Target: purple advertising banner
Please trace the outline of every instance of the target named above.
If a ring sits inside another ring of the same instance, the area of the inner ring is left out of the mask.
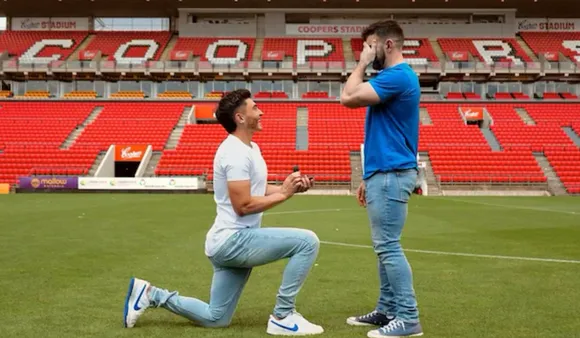
[[[26,190],[43,189],[78,189],[78,177],[69,177],[47,176],[38,176],[34,177],[19,177],[19,187]]]

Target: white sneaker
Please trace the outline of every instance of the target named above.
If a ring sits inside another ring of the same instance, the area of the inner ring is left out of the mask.
[[[293,312],[285,318],[281,320],[276,319],[273,315],[270,315],[267,328],[267,333],[271,335],[297,336],[312,335],[320,334],[324,332],[323,328],[321,326],[313,324],[308,321],[300,314],[296,312]]]
[[[146,291],[150,284],[149,282],[136,278],[132,278],[129,284],[128,292],[125,300],[124,315],[124,324],[126,328],[132,328],[135,324],[138,318],[144,313],[145,309],[149,307],[150,303],[150,298]]]

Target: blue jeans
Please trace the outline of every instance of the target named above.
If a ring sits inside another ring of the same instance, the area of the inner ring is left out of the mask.
[[[320,243],[315,233],[309,230],[290,228],[252,228],[238,231],[225,242],[214,256],[209,258],[213,265],[214,271],[209,304],[194,298],[179,296],[178,292],[173,292],[155,287],[151,287],[151,306],[162,307],[191,320],[204,327],[224,327],[229,326],[244,287],[249,277],[253,267],[270,263],[285,258],[290,258],[283,274],[282,283],[278,291],[276,304],[273,313],[277,318],[284,318],[295,309],[295,299],[317,257]]]
[[[378,257],[378,266],[380,281],[380,295],[376,310],[381,313],[389,315],[394,315],[404,322],[414,323],[419,321],[417,305],[415,293],[413,288],[412,271],[403,251],[400,242],[402,231],[408,214],[408,201],[416,183],[417,169],[400,170],[383,173],[377,173],[365,180],[367,210],[370,223],[373,247]]]

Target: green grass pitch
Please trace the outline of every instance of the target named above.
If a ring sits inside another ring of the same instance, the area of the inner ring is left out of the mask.
[[[215,210],[212,195],[155,194],[20,194],[0,197],[0,308],[0,337],[264,337],[268,316],[272,309],[285,261],[255,269],[243,294],[231,327],[224,329],[203,329],[163,309],[148,310],[133,329],[122,328],[123,303],[130,276],[148,279],[155,285],[208,301],[212,267],[203,253],[205,234],[213,220]],[[407,251],[412,266],[425,337],[580,337],[580,198],[432,198],[414,196],[409,205],[409,216],[403,238],[403,248],[430,252]],[[316,232],[322,241],[362,245],[358,247],[323,243],[317,263],[298,298],[298,309],[307,319],[324,326],[326,337],[365,337],[368,328],[353,328],[345,324],[346,317],[373,309],[379,291],[375,255],[368,247],[370,240],[366,211],[358,207],[353,197],[298,196],[264,215],[264,226],[288,226],[308,228]],[[513,259],[498,256],[528,257],[569,260],[565,262]],[[490,255],[494,257],[480,257],[442,254],[438,252]]]

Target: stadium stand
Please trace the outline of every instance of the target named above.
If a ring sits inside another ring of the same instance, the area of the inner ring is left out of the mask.
[[[81,146],[92,146],[102,151],[107,150],[111,144],[151,144],[153,149],[159,151],[163,150],[170,134],[176,124],[184,109],[188,105],[181,103],[144,103],[128,102],[126,103],[105,103],[101,105],[103,108],[96,120],[87,126],[73,144],[72,149]]]
[[[173,99],[190,99],[193,97],[192,94],[186,91],[165,91],[167,92],[159,93],[156,98]]]
[[[227,134],[219,124],[192,124],[185,127],[176,149],[168,149],[164,151],[155,173],[161,175],[188,175],[206,173],[212,178],[213,168],[213,154],[219,144]],[[296,112],[297,104],[273,103],[259,103],[264,114],[261,123],[264,130],[256,135],[254,141],[258,143],[265,157],[274,154],[274,159],[281,159],[286,166],[282,172],[286,172],[291,169],[294,164],[280,154],[272,151],[276,149],[294,150],[296,141]],[[276,178],[278,167],[270,167],[269,172],[271,181]]]
[[[437,41],[443,51],[447,53],[460,52],[467,52],[480,61],[490,64],[496,62],[511,62],[517,64],[524,62],[531,62],[532,60],[514,38],[439,38]]]
[[[170,59],[176,61],[183,60],[180,54],[190,52],[195,56],[199,57],[201,61],[210,61],[214,64],[229,64],[234,60],[235,62],[242,61],[248,61],[252,58],[255,42],[255,38],[239,38],[235,37],[221,38],[194,38],[180,37],[172,51]]]
[[[151,144],[154,150],[164,152],[154,173],[158,175],[189,175],[206,173],[211,180],[213,152],[226,134],[218,124],[186,124],[176,149],[165,149],[165,145],[182,112],[190,103],[128,102],[94,102],[16,102],[4,101],[0,110],[1,143],[4,150],[0,155],[0,180],[14,183],[17,176],[43,172],[60,173],[86,173],[97,153],[116,143]],[[434,174],[444,183],[478,182],[501,183],[525,183],[546,182],[545,178],[531,152],[543,152],[553,165],[556,172],[570,193],[578,192],[577,182],[580,163],[577,157],[578,149],[573,142],[562,130],[565,125],[580,131],[579,105],[563,103],[529,104],[491,103],[485,105],[494,123],[490,127],[502,148],[492,152],[478,125],[465,125],[456,103],[425,103],[421,106],[426,109],[432,121],[432,125],[421,125],[419,150],[429,153]],[[277,180],[295,164],[301,165],[321,182],[349,182],[351,173],[349,153],[359,148],[363,138],[365,109],[351,110],[334,103],[273,103],[261,102],[260,106],[265,113],[262,122],[264,129],[254,140],[259,143],[265,157],[271,162],[269,179]],[[296,150],[296,110],[299,105],[307,108],[309,113],[308,132],[309,150]],[[103,109],[94,122],[88,125],[68,150],[59,149],[69,134],[80,125],[92,110],[99,106]],[[514,109],[525,109],[536,125],[526,125]],[[44,154],[55,154],[50,162]]]
[[[412,38],[406,40],[404,44],[404,49],[405,59],[411,64],[424,64],[428,62],[438,62],[439,60],[431,44],[428,39],[424,38]],[[351,46],[353,51],[358,51],[355,54],[355,58],[358,62],[359,57],[363,47],[363,41],[359,38],[351,39]]]
[[[2,150],[0,154],[0,182],[15,184],[19,176],[26,176],[34,174],[61,174],[78,175],[87,174],[88,170],[93,163],[97,154],[96,149],[79,148],[74,150],[63,150],[59,149],[69,134],[88,117],[94,105],[90,103],[36,102],[3,102],[0,111],[0,143]]]
[[[96,51],[100,51],[105,59],[121,62],[125,60],[158,60],[170,39],[172,33],[166,32],[97,32],[85,50]]]
[[[465,99],[470,100],[479,100],[481,99],[480,95],[477,94],[472,92],[451,92],[447,93],[446,98],[450,100],[461,100]]]
[[[288,95],[285,92],[281,91],[273,91],[269,92],[261,91],[254,95],[255,98],[278,99],[288,99]]]
[[[3,87],[0,96],[3,100],[0,109],[0,181],[14,183],[16,176],[43,173],[87,174],[96,156],[114,143],[151,144],[156,152],[163,152],[154,173],[161,176],[206,174],[212,179],[213,152],[226,134],[216,123],[186,124],[175,148],[166,145],[186,107],[198,103],[190,100],[199,93],[194,90],[141,91],[111,90],[76,90],[55,95],[54,91]],[[546,157],[569,192],[580,193],[580,162],[578,146],[563,128],[570,128],[580,135],[580,104],[576,103],[578,96],[557,86],[546,87],[543,93],[534,89],[484,91],[486,98],[478,104],[485,106],[489,116],[489,132],[497,141],[499,149],[494,149],[480,125],[467,125],[459,110],[462,102],[483,100],[479,93],[459,91],[456,86],[444,98],[455,103],[426,101],[421,104],[432,122],[420,126],[419,151],[428,153],[434,175],[444,184],[459,183],[541,183],[547,180],[535,157],[540,153]],[[306,69],[317,64],[341,64],[359,58],[363,42],[360,38],[266,36],[263,40],[248,36],[196,37],[175,37],[168,49],[173,31],[68,32],[48,31],[7,31],[0,35],[0,50],[6,50],[11,58],[10,65],[29,62],[52,63],[59,67],[84,44],[83,51],[101,52],[106,64],[137,63],[139,68],[161,58],[162,53],[170,61],[201,61],[195,67],[246,66],[248,61],[292,61],[295,69]],[[254,137],[269,164],[270,180],[279,180],[297,164],[321,182],[349,182],[351,178],[350,152],[359,150],[363,141],[365,109],[348,110],[335,101],[336,90],[321,86],[279,91],[265,90],[253,93],[265,113],[262,122],[265,130]],[[414,66],[449,61],[453,53],[468,54],[467,60],[489,64],[503,62],[518,65],[543,57],[551,63],[565,58],[580,62],[579,32],[519,32],[515,36],[458,38],[440,37],[433,43],[427,38],[407,38],[404,48],[405,59]],[[297,110],[301,106],[308,111],[308,150],[297,150]],[[221,99],[227,90],[200,91],[199,95],[208,101]],[[69,149],[60,149],[71,133],[82,127]],[[94,109],[102,109],[95,120],[85,126],[83,122]],[[529,122],[520,117],[520,109],[529,115]],[[271,69],[287,67],[281,63],[272,63]],[[66,101],[35,101],[53,99],[58,96]],[[19,102],[9,101],[13,98],[28,101]],[[161,102],[146,102],[157,97]],[[213,76],[224,77],[219,71]],[[300,97],[304,102],[291,101]]]
[[[67,59],[86,37],[88,32],[78,32],[72,31],[68,32],[50,31],[7,31],[0,35],[0,51],[6,50],[10,56],[18,57],[21,62],[30,62],[33,57],[35,63],[48,63],[52,61]]]
[[[309,144],[315,146],[341,146],[351,150],[356,150],[360,149],[360,145],[363,141],[363,136],[365,109],[358,109],[354,110],[348,109],[337,104],[327,103],[322,103],[318,104],[308,104],[309,118]]]
[[[558,61],[560,57],[559,53],[574,62],[580,61],[580,49],[577,42],[580,40],[580,33],[574,32],[521,32],[520,35],[526,43],[537,56],[543,54],[547,61]]]
[[[47,99],[51,96],[49,91],[39,90],[30,90],[32,91],[28,91],[22,96],[16,96],[16,98],[36,99]]]
[[[268,38],[264,39],[263,52],[278,52],[283,54],[283,56],[289,56],[293,58],[294,64],[301,65],[306,65],[311,62],[320,61],[344,63],[344,54],[342,40],[333,38],[294,38],[283,37],[279,38]]]
[[[118,91],[120,92],[113,93],[111,94],[111,98],[118,99],[141,99],[145,98],[145,93],[141,91]]]
[[[97,98],[97,92],[95,91],[70,91],[72,92],[65,93],[63,97],[65,98],[74,99],[93,99]]]
[[[433,125],[421,125],[419,151],[428,152],[435,175],[440,176],[441,183],[453,183],[482,182],[495,183],[528,182],[544,182],[545,178],[530,150],[493,151],[477,125],[465,125],[458,111],[458,104],[426,104],[422,106],[427,109],[432,120]],[[517,114],[508,118],[518,119]]]

